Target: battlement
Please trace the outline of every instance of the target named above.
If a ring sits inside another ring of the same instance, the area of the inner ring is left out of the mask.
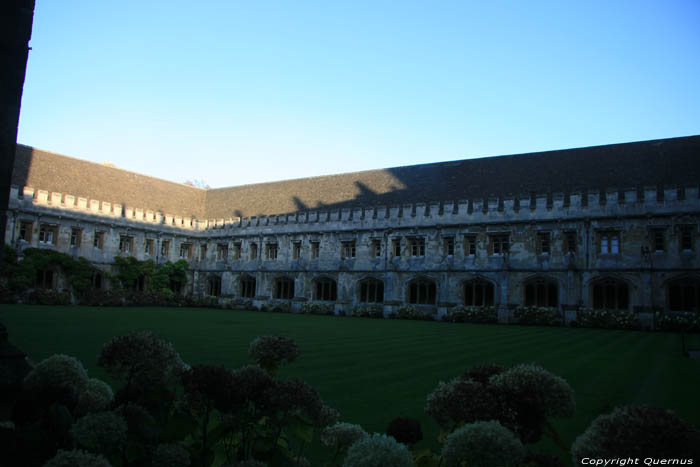
[[[178,216],[142,207],[123,206],[122,204],[101,200],[78,197],[71,194],[54,192],[28,187],[20,187],[12,185],[10,189],[10,208],[19,208],[44,207],[97,216],[113,219],[122,219],[135,222],[140,222],[152,225],[160,225],[189,231],[202,229],[201,222],[194,218]]]
[[[586,192],[538,194],[528,196],[449,201],[421,202],[396,206],[382,206],[304,211],[277,215],[222,219],[210,219],[202,223],[204,230],[268,230],[276,228],[286,230],[283,226],[296,224],[301,230],[324,229],[369,228],[448,226],[452,224],[473,224],[524,221],[540,221],[598,217],[642,216],[647,214],[700,212],[700,192],[697,186],[674,188],[662,188],[654,186],[648,186],[643,189],[608,189],[604,191],[592,190]]]

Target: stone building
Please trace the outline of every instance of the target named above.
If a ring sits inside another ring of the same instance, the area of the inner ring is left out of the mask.
[[[430,164],[205,190],[18,145],[10,197],[6,242],[22,250],[28,246],[53,249],[89,259],[100,271],[112,270],[115,255],[162,261],[185,259],[191,265],[185,294],[246,298],[256,303],[288,300],[294,307],[309,300],[334,304],[336,310],[367,303],[382,303],[386,313],[407,303],[439,314],[456,305],[494,305],[505,320],[513,308],[522,305],[548,306],[568,310],[584,307],[646,312],[653,309],[696,310],[700,307],[700,264],[698,236],[700,217],[700,136],[669,139]],[[61,287],[60,270],[38,278],[37,286]],[[108,286],[97,274],[95,286]]]

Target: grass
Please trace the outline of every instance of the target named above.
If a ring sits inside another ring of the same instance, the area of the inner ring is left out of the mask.
[[[187,363],[206,363],[235,368],[251,362],[247,355],[248,345],[257,335],[278,334],[295,339],[301,350],[301,358],[279,372],[281,377],[300,377],[318,389],[326,402],[339,410],[343,421],[360,424],[369,432],[383,432],[390,421],[397,416],[409,416],[420,419],[427,445],[436,448],[437,425],[423,413],[426,397],[441,380],[451,379],[471,366],[491,362],[506,365],[535,361],[568,381],[576,391],[577,411],[575,418],[555,421],[555,426],[568,445],[581,434],[595,417],[619,405],[644,404],[672,409],[689,422],[700,426],[700,406],[697,402],[697,392],[700,387],[700,362],[682,356],[679,334],[604,330],[363,319],[205,309],[49,307],[1,305],[0,321],[6,325],[12,342],[37,362],[55,353],[65,353],[80,358],[92,376],[110,380],[95,364],[102,344],[114,336],[141,329],[150,329],[173,344]],[[551,443],[543,442],[542,448],[557,450]],[[568,461],[568,452],[554,451]]]

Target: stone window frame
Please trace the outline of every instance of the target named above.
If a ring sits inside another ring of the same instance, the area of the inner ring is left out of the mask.
[[[690,252],[695,251],[695,238],[696,229],[694,225],[678,225],[678,247],[680,252]]]
[[[39,243],[46,245],[56,245],[58,239],[59,227],[57,224],[47,223],[41,223],[39,229]]]
[[[367,277],[357,281],[358,303],[384,303],[384,282],[381,280],[374,277]]]
[[[235,262],[235,260],[240,260],[242,255],[242,244],[239,240],[239,242],[235,242],[233,243],[232,254],[232,258]]]
[[[293,260],[297,260],[301,258],[302,250],[302,245],[300,240],[294,240],[296,241],[292,241],[292,258]]]
[[[164,258],[169,258],[170,256],[171,242],[168,238],[168,240],[161,240],[160,243],[160,256]]]
[[[98,250],[103,250],[104,248],[105,231],[97,230],[95,230],[93,234],[93,248],[100,249]]]
[[[269,242],[265,243],[265,259],[268,260],[277,260],[279,251],[279,247],[277,242]]]
[[[510,232],[494,232],[488,234],[489,240],[489,252],[491,256],[500,256],[507,255],[510,250]]]
[[[222,279],[220,275],[216,274],[209,274],[207,277],[205,291],[205,295],[217,297],[221,295],[222,289]]]
[[[479,276],[464,280],[460,283],[461,287],[462,303],[466,306],[470,307],[491,306],[495,306],[496,290],[496,285],[491,281]],[[488,298],[490,290],[490,301]],[[478,296],[482,299],[477,300]]]
[[[311,246],[310,251],[310,255],[312,260],[315,260],[319,258],[320,254],[320,241],[316,240],[311,240],[310,243]]]
[[[527,307],[533,306],[540,307],[559,307],[559,301],[560,286],[558,281],[554,278],[548,276],[539,275],[525,279],[521,282],[522,294],[522,304]]]
[[[671,278],[665,283],[666,299],[666,303],[668,311],[700,311],[700,277],[695,275],[682,275]],[[675,294],[673,288],[678,288]]]
[[[630,284],[625,280],[612,276],[605,275],[593,278],[589,282],[590,308],[598,310],[629,310],[630,306]]]
[[[227,262],[229,253],[228,250],[228,243],[217,243],[217,253],[216,260],[219,262]]]
[[[193,250],[194,248],[192,243],[190,242],[181,242],[180,244],[179,257],[183,259],[185,259],[192,260],[193,254]],[[184,251],[185,255],[182,255]]]
[[[76,248],[80,248],[82,243],[83,228],[79,227],[71,227],[70,246]]]
[[[648,230],[649,246],[649,250],[653,253],[664,253],[667,249],[666,235],[667,227],[665,226],[650,226]]]
[[[455,253],[455,235],[446,235],[442,237],[443,243],[443,254],[448,257],[453,257]]]
[[[618,228],[600,229],[596,230],[596,239],[597,251],[599,255],[620,255],[622,251],[622,231]]]
[[[144,254],[148,256],[154,256],[155,239],[151,238],[145,238],[144,243]]]
[[[242,274],[238,279],[238,288],[239,296],[243,298],[253,298],[256,296],[257,282],[256,278],[254,276],[247,274]]]
[[[273,295],[274,299],[278,299],[289,300],[294,298],[295,288],[295,283],[294,279],[287,276],[280,276],[275,278]]]
[[[352,259],[356,257],[356,240],[341,240],[341,259]]]
[[[40,289],[55,290],[57,286],[58,276],[57,270],[53,266],[48,266],[44,268],[39,270],[38,269],[34,282],[34,287]]]
[[[402,256],[401,251],[402,248],[401,243],[401,238],[402,237],[398,236],[396,237],[392,237],[391,240],[391,249],[392,257],[400,257]]]
[[[370,249],[370,257],[374,259],[381,258],[382,252],[382,241],[381,239],[373,238],[372,240],[371,238]]]
[[[337,288],[338,290],[337,280],[332,277],[324,275],[313,279],[312,283],[313,287],[313,299],[317,301],[337,301],[338,297]]]
[[[257,242],[251,242],[249,246],[249,257],[250,261],[254,261],[258,259],[258,246]]]
[[[577,249],[577,243],[578,235],[577,231],[573,230],[565,230],[563,233],[563,249],[564,253],[570,254],[575,254]]]
[[[408,250],[411,257],[425,257],[426,248],[426,244],[425,237],[417,235],[418,236],[413,236],[407,237],[408,241]]]
[[[537,254],[541,256],[547,256],[551,255],[551,243],[552,235],[550,231],[536,231],[537,249]]]
[[[19,240],[22,240],[31,243],[33,235],[34,220],[21,219],[19,225]]]
[[[205,242],[199,244],[199,260],[201,261],[205,261],[207,256],[208,244]]]
[[[133,254],[134,250],[134,236],[127,234],[119,234],[119,238],[118,251],[122,254]]]
[[[477,234],[473,233],[468,233],[464,235],[464,248],[465,256],[472,257],[476,256],[477,250]]]
[[[410,280],[406,285],[406,302],[413,305],[436,305],[437,303],[438,285],[437,280],[423,276],[419,276]]]

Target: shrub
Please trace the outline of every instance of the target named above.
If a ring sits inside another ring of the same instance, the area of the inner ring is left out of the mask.
[[[449,313],[445,314],[442,319],[443,321],[459,323],[465,322],[472,323],[498,323],[498,314],[495,307],[466,307],[463,305],[459,305],[451,309]]]
[[[86,388],[88,384],[88,376],[86,371],[81,362],[73,357],[61,354],[57,354],[49,357],[41,362],[28,373],[23,382],[25,388],[31,392],[38,393],[38,392],[45,393],[50,392],[67,396],[68,400],[62,402],[74,401]]]
[[[123,306],[127,301],[127,292],[121,289],[112,289],[108,290],[100,289],[93,289],[85,292],[80,298],[79,302],[81,305],[92,306],[109,306],[113,307],[118,306]]]
[[[507,405],[513,409],[516,414],[516,422],[518,434],[523,442],[537,442],[541,437],[547,417],[569,417],[573,415],[576,406],[573,389],[564,379],[551,373],[538,365],[530,364],[520,364],[490,378],[490,387],[499,393]]]
[[[179,444],[173,443],[169,443],[167,444],[159,444],[154,452],[152,460],[152,467],[186,467],[190,466],[190,455],[188,451]]]
[[[269,335],[258,337],[251,342],[249,349],[249,356],[263,368],[273,374],[279,366],[293,362],[300,354],[297,344],[291,339],[285,337]]]
[[[425,320],[433,320],[434,318],[433,313],[429,311],[422,311],[413,306],[402,306],[391,316],[398,319]]]
[[[332,304],[315,302],[305,302],[301,307],[300,312],[306,314],[311,314],[322,315],[333,314],[334,307]]]
[[[614,410],[608,414],[601,415],[594,420],[584,433],[574,441],[571,450],[575,465],[584,457],[601,458],[623,457],[654,458],[700,458],[700,431],[677,416],[674,412],[662,409],[643,406],[625,406]]]
[[[539,307],[531,306],[529,307],[518,307],[514,312],[514,316],[519,324],[532,325],[541,325],[554,326],[563,325],[563,317],[558,309],[550,307]]]
[[[485,364],[473,367],[465,372],[462,376],[462,379],[469,379],[485,385],[489,384],[491,377],[505,371],[507,367],[495,364]]]
[[[700,313],[696,312],[668,312],[664,313],[658,312],[655,315],[655,326],[657,330],[681,332],[679,331],[692,332],[700,332]]]
[[[601,310],[581,309],[577,311],[577,325],[581,327],[586,327],[610,329],[637,329],[640,327],[638,317],[635,313],[629,311],[619,310]]]
[[[486,385],[470,379],[455,378],[449,382],[440,382],[437,387],[427,398],[425,412],[433,417],[441,427],[450,430],[455,426],[464,422],[468,423],[480,420],[514,420],[514,416],[502,404],[497,394]]]
[[[392,420],[386,430],[386,434],[394,438],[399,442],[410,446],[423,439],[423,436],[419,420],[407,417],[399,417]]]
[[[94,454],[81,450],[70,450],[72,451],[59,450],[56,455],[45,464],[44,467],[111,467],[111,464],[103,456]]]
[[[42,305],[65,306],[71,304],[71,295],[67,292],[63,292],[51,289],[35,289],[24,299],[24,303],[32,305]]]
[[[369,436],[366,432],[360,425],[347,423],[337,423],[333,425],[328,426],[321,431],[320,439],[323,444],[336,450],[336,455],[347,450],[352,444],[361,439],[363,439]]]
[[[97,412],[86,415],[78,420],[73,426],[70,431],[77,442],[83,447],[94,452],[99,452],[107,454],[117,452],[126,443],[127,425],[126,421],[120,416],[112,412]]]
[[[519,439],[510,431],[495,421],[480,421],[463,426],[449,435],[441,452],[442,460],[447,467],[461,467],[464,460],[467,465],[477,465],[481,467],[497,467],[518,465],[524,456],[524,448]]]
[[[375,318],[384,318],[384,309],[383,305],[379,304],[370,304],[368,305],[363,305],[354,307],[349,311],[348,316],[360,317]]]
[[[385,435],[375,433],[374,435],[359,440],[352,444],[346,455],[344,463],[344,467],[411,467],[412,463],[412,457],[410,452],[406,446]]]
[[[292,312],[291,303],[287,301],[269,301],[262,304],[259,311],[270,312],[287,313]]]
[[[253,301],[248,299],[239,298],[235,298],[229,302],[229,308],[234,309],[245,310],[249,310],[253,309]]]
[[[85,390],[79,395],[77,405],[75,411],[77,416],[81,416],[91,412],[99,412],[107,409],[114,397],[111,387],[104,381],[94,378],[88,380]]]

